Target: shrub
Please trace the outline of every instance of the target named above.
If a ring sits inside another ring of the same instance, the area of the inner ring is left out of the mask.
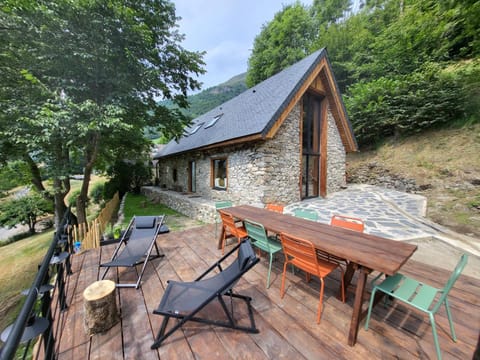
[[[458,78],[450,73],[445,72],[436,64],[426,64],[421,70],[411,74],[394,77],[383,77],[370,82],[364,82],[358,83],[349,88],[350,95],[346,99],[346,104],[358,142],[363,145],[368,145],[393,135],[408,135],[420,132],[426,129],[442,126],[460,118],[464,118],[464,94],[461,83]]]
[[[79,195],[80,195],[81,190],[79,189],[72,191],[69,195],[67,201],[67,205],[70,207],[76,207],[76,200]]]
[[[104,183],[98,182],[92,186],[92,187],[89,193],[89,197],[92,199],[95,204],[100,204],[104,197],[104,187],[105,187]]]

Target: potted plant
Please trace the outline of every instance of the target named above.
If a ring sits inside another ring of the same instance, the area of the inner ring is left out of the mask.
[[[120,239],[122,235],[122,230],[121,226],[115,226],[113,229],[113,238],[116,240]]]

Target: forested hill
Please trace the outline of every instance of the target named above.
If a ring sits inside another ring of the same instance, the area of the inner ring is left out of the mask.
[[[190,107],[183,112],[192,119],[193,119],[205,113],[219,105],[227,101],[241,93],[247,89],[245,82],[246,76],[246,72],[235,76],[224,83],[211,87],[197,94],[189,96],[188,99]],[[171,102],[164,102],[167,106],[171,106]]]

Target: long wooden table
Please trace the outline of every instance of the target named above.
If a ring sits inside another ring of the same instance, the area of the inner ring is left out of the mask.
[[[222,209],[218,211],[231,215],[240,220],[248,219],[262,224],[266,230],[279,234],[283,232],[288,233],[312,242],[317,249],[345,259],[349,261],[344,277],[346,288],[350,283],[356,270],[358,276],[351,322],[348,338],[348,345],[353,346],[356,342],[360,321],[365,315],[362,310],[366,282],[368,274],[372,271],[378,271],[390,275],[395,274],[417,249],[417,245],[386,239],[381,237],[332,226],[292,216],[286,215],[247,205],[243,205]],[[218,243],[220,250],[223,233],[223,228]]]

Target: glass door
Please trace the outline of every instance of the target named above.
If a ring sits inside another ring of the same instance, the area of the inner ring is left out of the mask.
[[[303,98],[302,155],[302,172],[301,176],[302,180],[301,193],[302,198],[318,197],[319,193],[321,176],[320,169],[320,148],[322,112],[322,97],[316,94],[306,93]]]

